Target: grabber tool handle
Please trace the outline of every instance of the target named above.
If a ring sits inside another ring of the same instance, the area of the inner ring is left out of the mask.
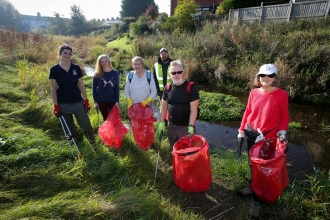
[[[238,156],[239,154],[239,158],[241,156],[242,148],[244,140],[244,138],[241,138],[240,141],[239,152]]]

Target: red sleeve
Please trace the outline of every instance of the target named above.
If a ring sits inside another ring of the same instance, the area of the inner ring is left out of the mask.
[[[250,115],[252,110],[251,109],[251,105],[253,97],[252,92],[251,92],[249,96],[247,105],[244,113],[243,116],[239,130],[241,131],[245,131],[244,130],[246,126],[247,121],[247,117]]]

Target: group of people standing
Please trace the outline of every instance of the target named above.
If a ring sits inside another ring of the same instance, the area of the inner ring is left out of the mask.
[[[168,50],[164,47],[160,49],[158,61],[154,64],[152,74],[144,68],[144,62],[142,57],[136,56],[132,60],[133,71],[127,75],[124,92],[128,107],[139,102],[144,106],[148,105],[158,96],[161,103],[158,132],[163,132],[167,126],[167,134],[171,149],[176,141],[187,134],[192,135],[196,133],[195,125],[197,118],[200,97],[196,86],[191,83],[188,95],[187,90],[189,82],[185,80],[185,72],[184,67],[180,60],[173,61],[169,56]],[[247,142],[248,152],[256,141],[258,130],[267,138],[281,137],[281,141],[285,137],[289,122],[288,105],[288,93],[279,88],[279,81],[277,68],[272,64],[266,64],[261,66],[254,80],[254,88],[250,93],[247,105],[238,133],[239,142],[246,138]],[[82,77],[82,72],[79,66],[71,63],[72,49],[69,45],[62,45],[58,50],[59,63],[50,68],[49,76],[51,87],[55,116],[63,115],[74,137],[79,137],[78,133],[73,120],[73,114],[84,134],[92,141],[96,139],[87,113],[90,107]],[[114,106],[119,106],[120,78],[118,71],[114,70],[108,56],[103,54],[99,56],[96,62],[95,73],[93,78],[92,93],[95,109],[100,111],[105,121],[109,113]],[[252,205],[249,215],[258,219],[261,206],[260,201],[251,188],[252,172],[245,188],[238,191],[241,196],[253,195]]]

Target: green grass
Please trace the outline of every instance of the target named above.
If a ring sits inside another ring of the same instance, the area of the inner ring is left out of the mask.
[[[72,161],[70,149],[64,137],[58,119],[52,115],[53,105],[49,94],[44,92],[49,86],[40,81],[31,82],[26,86],[19,81],[18,70],[16,66],[0,64],[0,98],[2,102],[0,109],[0,219],[181,219],[209,219],[213,218],[232,219],[245,219],[252,198],[241,198],[236,195],[236,189],[244,186],[249,174],[247,163],[247,156],[243,152],[236,183],[236,172],[238,168],[237,155],[232,151],[219,147],[210,150],[213,181],[210,190],[202,193],[185,193],[174,184],[171,167],[171,154],[167,140],[159,141],[156,134],[154,146],[147,151],[140,150],[134,143],[130,134],[125,135],[121,149],[113,149],[106,146],[98,138],[92,147],[86,138],[78,146],[83,156],[81,160]],[[304,218],[325,219],[329,217],[329,180],[327,174],[318,172],[301,183],[292,182],[273,206],[263,205],[261,216],[265,219],[299,219]],[[95,110],[91,110],[89,114],[95,133],[97,133],[98,121]],[[156,184],[154,184],[154,177],[158,145],[161,147]],[[127,120],[125,113],[128,109],[122,95],[120,105],[122,119]],[[91,78],[83,78],[91,101]],[[224,103],[231,103],[230,99]],[[75,155],[78,153],[73,149]]]
[[[132,46],[131,41],[126,35],[125,37],[117,39],[113,41],[107,43],[107,47],[114,49],[121,49],[127,51],[128,53],[132,53],[133,49],[132,51]]]
[[[239,101],[237,97],[232,96],[219,93],[212,93],[208,92],[200,91],[200,108],[201,110],[200,115],[200,119],[209,121],[213,122],[230,121],[236,121],[240,120],[245,109],[245,105]]]
[[[302,129],[302,124],[299,122],[290,122],[289,124],[289,128],[296,129]]]

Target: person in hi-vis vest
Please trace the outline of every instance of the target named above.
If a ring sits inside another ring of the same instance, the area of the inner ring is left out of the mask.
[[[169,54],[167,48],[164,47],[160,49],[160,56],[158,57],[158,61],[154,64],[153,69],[153,77],[154,77],[157,90],[157,93],[160,99],[162,98],[164,87],[165,87],[167,83],[171,82],[171,79],[168,72],[170,63],[172,60],[169,56]]]

